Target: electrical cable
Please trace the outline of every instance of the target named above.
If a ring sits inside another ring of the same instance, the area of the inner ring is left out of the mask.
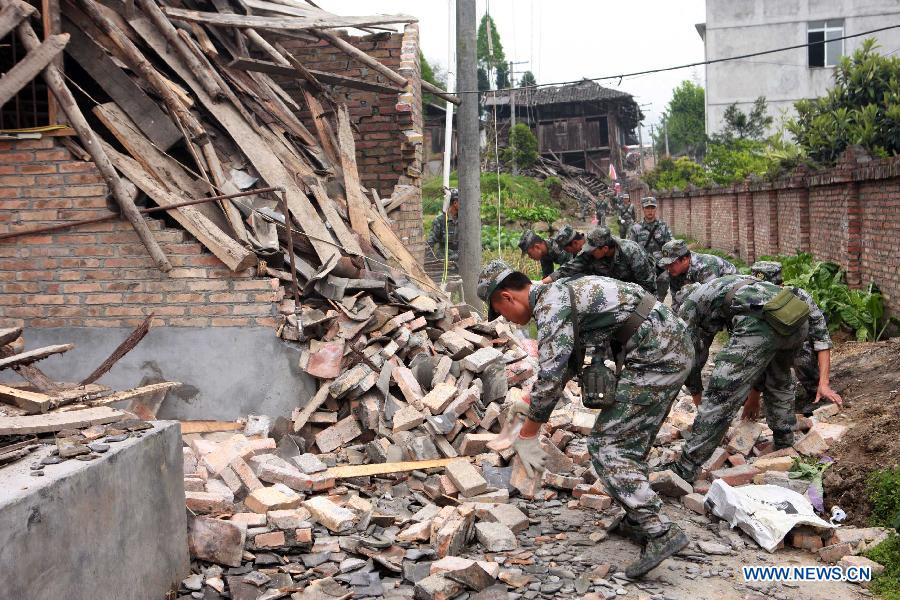
[[[800,44],[724,58],[713,59],[680,65],[622,74],[584,78],[576,80],[539,84],[535,87],[545,87],[576,84],[586,81],[599,81],[646,75],[726,62],[746,59],[754,57],[803,48],[818,44],[823,44],[827,42],[808,42]],[[900,28],[900,24],[896,24],[828,40],[828,43],[841,40],[854,38],[893,29]],[[457,90],[455,94],[480,94],[484,92],[477,90]],[[524,89],[520,87],[507,87],[492,91],[506,91]]]

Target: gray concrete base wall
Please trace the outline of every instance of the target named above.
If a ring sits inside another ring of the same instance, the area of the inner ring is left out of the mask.
[[[157,416],[164,419],[211,419],[230,420],[251,414],[289,417],[293,409],[304,404],[315,392],[315,380],[298,368],[299,348],[277,337],[272,329],[241,327],[154,327],[140,343],[97,382],[120,390],[165,380],[182,382],[183,386],[168,393]],[[53,379],[59,381],[78,381],[89,375],[132,331],[126,328],[32,328],[24,332],[27,349],[56,344],[73,343],[76,347],[65,354],[43,360],[37,365]],[[15,380],[18,376],[4,373],[2,379]]]
[[[189,564],[186,531],[180,428],[177,423],[159,421],[141,437],[111,444],[111,449],[95,461],[70,460],[45,467],[45,477],[30,477],[30,466],[49,454],[52,446],[45,446],[25,459],[0,469],[0,600],[160,600],[188,574]]]

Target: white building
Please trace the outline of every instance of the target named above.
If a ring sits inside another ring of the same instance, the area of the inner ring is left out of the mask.
[[[882,54],[897,53],[900,49],[900,27],[865,36],[843,39],[839,38],[892,25],[900,25],[900,0],[706,0],[706,23],[696,25],[705,46],[706,61],[802,44],[821,42],[810,46],[761,56],[706,65],[706,129],[709,136],[723,129],[723,112],[734,102],[747,113],[758,96],[764,95],[768,102],[769,114],[775,118],[773,129],[778,126],[783,115],[794,115],[793,103],[799,99],[823,96],[832,84],[834,68],[841,56],[848,55],[861,46],[865,37],[875,37]]]

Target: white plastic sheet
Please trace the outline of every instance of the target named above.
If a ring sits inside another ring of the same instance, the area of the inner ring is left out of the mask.
[[[830,529],[834,526],[816,516],[811,503],[802,495],[791,490],[773,485],[751,485],[735,488],[720,480],[716,480],[712,484],[705,498],[706,505],[714,515],[729,522],[731,528],[738,527],[754,539],[758,544],[769,552],[773,552],[777,545],[792,528],[801,524]]]

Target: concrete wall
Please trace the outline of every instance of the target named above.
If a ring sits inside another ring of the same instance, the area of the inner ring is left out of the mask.
[[[773,181],[748,181],[730,186],[695,189],[683,192],[656,192],[661,216],[672,228],[675,235],[694,238],[713,247],[738,256],[749,264],[765,255],[810,252],[816,259],[835,262],[845,270],[848,285],[857,288],[875,282],[883,292],[886,308],[895,315],[900,313],[900,270],[897,265],[900,254],[900,158],[873,160],[858,148],[850,148],[833,169],[815,172],[797,170],[789,176]],[[631,193],[634,198],[639,191],[636,185]]]
[[[184,386],[168,392],[158,414],[161,419],[213,419],[230,420],[250,414],[261,414],[289,417],[293,409],[304,404],[316,391],[315,381],[298,367],[299,348],[276,337],[271,329],[248,327],[195,328],[189,327],[155,327],[137,346],[98,381],[115,389],[123,389],[161,381],[180,381]],[[44,360],[39,365],[53,380],[66,381],[85,377],[93,371],[129,333],[128,328],[31,328],[26,331],[27,348],[63,343],[74,343],[76,348],[66,354]]]
[[[807,25],[809,21],[844,19],[844,35],[850,35],[900,22],[900,3],[893,0],[706,0],[706,59],[710,60],[800,44],[807,43]],[[708,135],[720,131],[723,123],[722,115],[730,104],[736,103],[746,112],[758,96],[765,95],[776,126],[782,113],[793,115],[793,104],[796,100],[823,96],[833,83],[833,68],[809,68],[806,47],[737,61],[706,65],[706,125]],[[900,49],[900,28],[874,34],[884,54]],[[849,55],[861,45],[865,37],[844,40],[844,54]]]
[[[160,600],[186,576],[189,568],[183,486],[181,439],[178,423],[156,422],[154,430],[146,430],[142,437],[111,444],[111,449],[94,461],[71,460],[45,467],[45,477],[31,477],[29,466],[49,454],[52,446],[44,446],[28,458],[0,469],[0,600],[102,600]]]

